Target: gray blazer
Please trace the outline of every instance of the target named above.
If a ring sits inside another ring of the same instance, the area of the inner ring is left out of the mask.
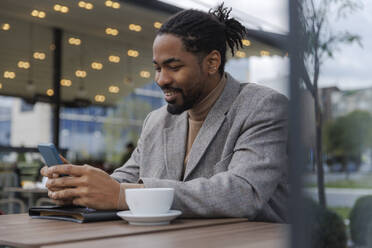
[[[184,217],[246,217],[251,220],[261,221],[284,222],[288,220],[286,211],[288,197],[287,148],[287,98],[271,89],[251,83],[241,84],[227,74],[227,82],[223,92],[210,111],[194,142],[190,152],[184,176],[182,178],[188,125],[187,111],[179,115],[172,115],[168,113],[165,106],[150,113],[144,121],[142,132],[137,147],[128,161],[121,167],[115,170],[111,176],[119,182],[135,183],[142,180],[146,188],[153,187],[171,187],[175,189],[175,198],[172,208],[181,210]]]

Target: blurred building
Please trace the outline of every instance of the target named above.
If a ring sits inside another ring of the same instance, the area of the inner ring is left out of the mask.
[[[321,88],[319,92],[324,116],[324,121],[330,120],[347,114],[355,110],[364,110],[370,112],[372,115],[372,88],[367,88],[352,90],[341,90],[336,87],[329,87],[325,88]]]
[[[319,96],[320,102],[322,109],[323,118],[323,122],[326,122],[332,119],[334,114],[333,112],[335,97],[338,92],[340,92],[339,88],[337,87],[324,87],[326,88],[321,88],[319,91]]]

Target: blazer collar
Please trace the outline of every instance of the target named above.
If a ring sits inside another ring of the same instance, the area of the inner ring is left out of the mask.
[[[183,180],[186,180],[187,178],[196,167],[201,158],[206,151],[209,145],[218,131],[225,119],[225,116],[239,93],[240,89],[240,83],[235,80],[230,74],[226,73],[227,77],[227,81],[224,89],[219,98],[209,112],[194,142],[190,151],[189,158]],[[183,149],[186,147],[184,145]]]
[[[235,80],[230,74],[226,73],[227,77],[227,81],[224,89],[219,98],[209,112],[194,142],[190,152],[188,161],[183,179],[184,182],[187,178],[195,168],[224,121],[226,115],[234,101],[238,95],[240,90],[240,83]],[[167,179],[181,180],[184,168],[184,162],[188,129],[188,122],[187,111],[178,116],[174,116],[175,120],[173,124],[163,130],[164,157]]]

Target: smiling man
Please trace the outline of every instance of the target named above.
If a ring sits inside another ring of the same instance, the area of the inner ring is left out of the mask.
[[[125,198],[125,188],[148,188],[171,187],[175,189],[175,200],[172,208],[181,210],[184,217],[246,217],[250,220],[284,222],[288,220],[286,212],[288,195],[287,182],[287,99],[282,95],[268,88],[249,83],[241,84],[224,71],[227,46],[233,53],[242,45],[241,41],[245,35],[245,28],[237,21],[229,16],[230,11],[222,5],[215,10],[206,13],[195,10],[185,10],[173,16],[163,24],[153,43],[153,62],[156,72],[155,81],[163,91],[167,105],[150,113],[145,120],[138,144],[130,159],[110,176],[98,169],[89,166],[61,165],[42,169],[42,174],[48,176],[49,196],[61,204],[71,203],[99,209],[127,209]],[[70,174],[70,177],[57,178],[58,174]]]

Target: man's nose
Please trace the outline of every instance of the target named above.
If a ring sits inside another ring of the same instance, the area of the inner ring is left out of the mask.
[[[156,82],[159,86],[159,87],[163,87],[168,85],[172,83],[172,80],[168,73],[164,72],[165,71],[160,71],[159,73],[158,71],[158,76]]]

